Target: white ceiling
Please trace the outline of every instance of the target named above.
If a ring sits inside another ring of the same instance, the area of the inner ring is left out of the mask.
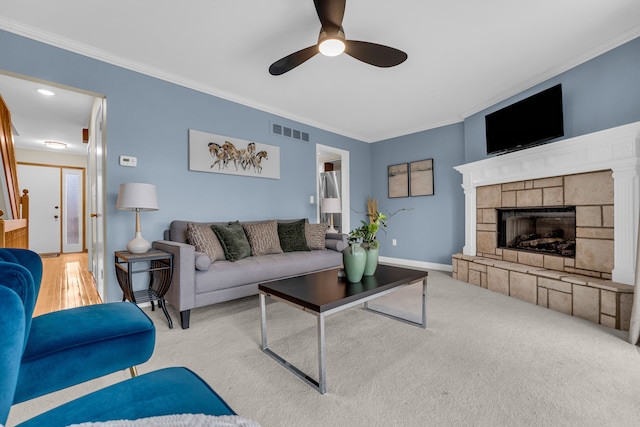
[[[466,117],[640,35],[640,1],[636,0],[395,0],[348,0],[343,23],[347,39],[370,41],[401,49],[408,54],[408,60],[399,66],[385,69],[367,65],[346,55],[330,58],[319,55],[278,78],[267,73],[269,65],[283,56],[316,43],[320,26],[312,0],[170,1],[144,0],[130,1],[42,0],[3,0],[0,9],[0,28],[42,41],[327,130],[368,142],[372,142],[461,121]]]
[[[14,145],[19,148],[42,150],[55,150],[44,146],[44,141],[62,142],[68,145],[64,153],[86,154],[87,147],[82,140],[82,129],[88,128],[89,120],[94,97],[77,92],[63,89],[34,81],[17,78],[0,73],[0,93],[11,113],[12,124],[14,129]],[[46,89],[54,92],[54,96],[45,96],[37,92],[38,89]]]

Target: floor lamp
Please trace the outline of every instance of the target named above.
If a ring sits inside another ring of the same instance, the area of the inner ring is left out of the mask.
[[[151,244],[147,240],[142,237],[140,222],[140,211],[145,211],[158,210],[157,194],[155,185],[140,183],[121,184],[119,191],[116,208],[122,210],[130,210],[136,212],[136,227],[135,236],[127,245],[127,250],[132,253],[145,253],[151,248]]]
[[[341,213],[341,206],[340,199],[336,198],[323,198],[321,206],[321,213],[330,214],[330,227],[328,230],[329,233],[337,233],[337,231],[334,227],[333,216],[334,213]]]

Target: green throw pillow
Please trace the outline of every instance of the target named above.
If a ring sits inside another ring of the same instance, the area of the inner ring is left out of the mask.
[[[211,227],[221,243],[226,259],[233,262],[251,256],[251,249],[247,237],[241,224],[237,221],[235,222],[231,222],[227,225],[212,225]]]
[[[278,234],[281,247],[284,252],[305,251],[309,251],[306,241],[305,234],[305,227],[306,219],[301,219],[303,220],[287,223],[278,223]]]

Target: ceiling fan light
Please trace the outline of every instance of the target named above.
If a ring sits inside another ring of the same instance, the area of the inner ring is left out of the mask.
[[[59,149],[65,149],[67,148],[67,144],[62,142],[52,141],[45,141],[44,143],[48,148]]]
[[[319,43],[319,50],[323,55],[328,56],[337,56],[344,52],[345,48],[345,44],[344,41],[338,38],[326,38]]]

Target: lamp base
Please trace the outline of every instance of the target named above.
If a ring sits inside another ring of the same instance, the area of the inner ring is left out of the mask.
[[[329,228],[328,228],[326,232],[329,233],[338,233],[338,231],[332,226]]]
[[[131,253],[145,253],[151,248],[151,244],[147,240],[143,238],[141,232],[136,232],[134,237],[131,241],[127,243],[127,250]]]

